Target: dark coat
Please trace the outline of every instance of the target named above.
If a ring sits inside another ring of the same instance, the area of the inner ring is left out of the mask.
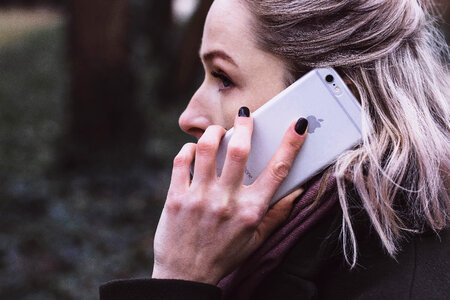
[[[356,221],[355,226],[358,242],[358,266],[351,270],[342,255],[342,244],[339,239],[341,218],[341,211],[335,211],[305,235],[287,255],[280,266],[266,279],[251,299],[265,300],[319,299],[450,299],[450,229],[443,230],[437,235],[433,232],[412,235],[403,241],[401,250],[394,260],[382,248],[379,239],[368,221],[366,216]],[[177,280],[133,279],[107,283],[100,288],[100,300],[128,299],[139,300],[143,299],[188,300],[192,299],[219,300],[221,293],[219,288],[206,284]]]

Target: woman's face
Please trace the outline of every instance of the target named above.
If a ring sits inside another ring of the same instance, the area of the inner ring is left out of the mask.
[[[227,129],[231,128],[239,108],[246,105],[252,112],[285,88],[286,70],[282,61],[276,57],[257,48],[250,27],[252,16],[245,6],[238,0],[215,0],[209,12],[206,20],[200,52],[200,55],[205,72],[205,77],[203,82],[191,99],[187,107],[180,117],[179,124],[182,130],[199,138],[209,125],[220,125]]]

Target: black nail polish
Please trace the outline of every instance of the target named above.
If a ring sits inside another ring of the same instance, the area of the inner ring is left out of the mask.
[[[303,135],[305,132],[308,126],[308,122],[307,119],[303,118],[299,118],[295,126],[295,130],[299,135]]]
[[[248,108],[244,106],[245,107],[241,107],[239,110],[238,115],[240,117],[249,117],[250,115],[250,113],[249,108]]]

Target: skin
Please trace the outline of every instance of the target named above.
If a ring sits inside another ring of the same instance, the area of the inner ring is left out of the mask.
[[[205,71],[205,79],[181,116],[179,122],[181,128],[199,139],[197,144],[185,144],[174,160],[171,182],[166,201],[156,232],[154,246],[155,261],[152,278],[179,279],[215,284],[239,265],[264,242],[267,238],[288,216],[294,200],[302,191],[298,190],[284,198],[269,209],[270,200],[286,176],[306,136],[297,134],[294,128],[297,120],[293,120],[284,137],[281,145],[264,171],[252,185],[243,187],[242,182],[245,166],[250,149],[253,121],[252,117],[237,117],[239,107],[246,106],[253,111],[284,89],[285,68],[282,62],[274,56],[258,49],[249,30],[252,16],[238,0],[216,0],[211,7],[205,25],[200,53]],[[219,179],[216,173],[216,158],[218,146],[226,130],[234,126],[234,133],[229,143],[223,171]],[[195,157],[195,172],[191,182],[190,167]]]
[[[234,118],[239,108],[245,106],[254,111],[285,88],[284,79],[287,75],[283,62],[274,56],[257,48],[250,30],[252,17],[244,6],[238,0],[222,1],[224,0],[214,1],[206,20],[200,53],[205,72],[204,81],[190,101],[186,109],[179,118],[179,124],[182,130],[199,138],[209,125],[219,125],[229,130],[233,126]],[[208,56],[208,53],[223,52],[233,60],[234,64],[220,56]],[[218,73],[222,78],[213,76]]]

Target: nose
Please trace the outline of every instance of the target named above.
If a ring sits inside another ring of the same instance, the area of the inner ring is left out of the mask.
[[[185,132],[194,136],[198,139],[202,136],[205,131],[207,127],[213,124],[211,112],[211,108],[208,107],[208,102],[204,99],[205,95],[202,94],[201,86],[193,96],[188,105],[184,111],[181,115],[179,119],[179,125],[181,129]]]

